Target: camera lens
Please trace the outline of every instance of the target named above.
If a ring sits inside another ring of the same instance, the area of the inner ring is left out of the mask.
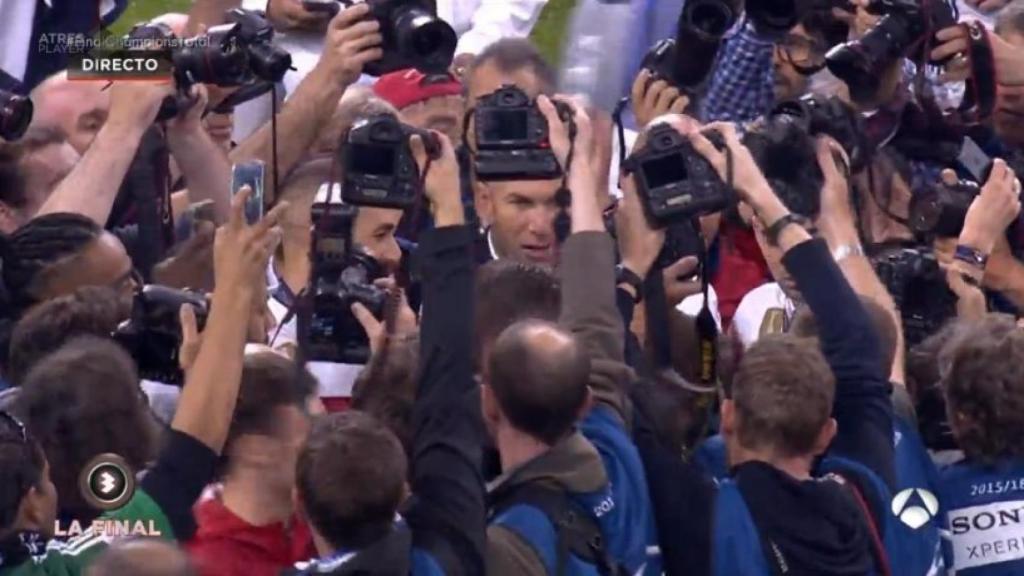
[[[392,27],[398,51],[419,70],[426,73],[444,73],[451,65],[457,43],[457,37],[451,26],[431,13],[418,6],[410,6],[394,14]]]
[[[289,53],[268,43],[258,43],[248,46],[250,67],[254,75],[263,80],[270,82],[280,82],[291,67],[291,57]]]
[[[31,101],[26,97],[0,90],[0,138],[8,140],[14,140],[19,138],[25,133],[32,119],[34,107]]]
[[[233,38],[236,25],[223,25],[210,30],[206,39],[196,38],[186,42],[185,46],[172,55],[176,77],[189,83],[204,83],[222,86],[237,86],[243,84],[247,76],[249,59],[246,53],[239,49]]]
[[[729,5],[719,1],[700,0],[687,2],[684,16],[689,24],[689,27],[713,39],[721,39],[735,22],[735,13]]]
[[[778,36],[784,35],[798,23],[802,11],[795,0],[756,0],[752,2],[747,2],[745,7],[752,24],[760,31],[769,35]]]

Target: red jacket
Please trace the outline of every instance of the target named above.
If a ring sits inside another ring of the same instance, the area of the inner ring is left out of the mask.
[[[255,526],[238,517],[224,506],[220,499],[219,489],[208,490],[193,509],[198,528],[194,538],[184,545],[202,576],[277,576],[284,569],[292,567],[295,563],[317,557],[307,525],[295,518],[287,525],[281,522],[260,526]]]

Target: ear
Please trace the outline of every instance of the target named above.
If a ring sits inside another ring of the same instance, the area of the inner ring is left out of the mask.
[[[729,399],[724,399],[720,405],[721,433],[726,436],[735,434],[736,428],[736,417],[734,400]]]
[[[473,179],[474,202],[478,218],[480,222],[484,227],[489,226],[493,223],[494,211],[494,206],[493,195],[488,185],[482,182],[478,178]]]
[[[42,490],[37,486],[32,486],[21,500],[16,520],[16,524],[24,529],[33,529],[48,534],[54,528],[51,526],[44,526],[47,522],[47,506],[46,497]]]
[[[11,234],[20,227],[20,219],[18,216],[17,212],[4,203],[0,201],[0,232],[7,234]]]
[[[496,398],[490,386],[486,384],[481,384],[481,412],[486,422],[492,425],[499,423],[502,419],[501,411]]]
[[[815,442],[814,449],[814,455],[817,456],[823,454],[831,444],[837,432],[837,421],[833,418],[829,418],[825,425],[822,428]]]
[[[583,402],[576,417],[577,422],[583,420],[592,409],[595,401],[591,388],[588,386],[586,389],[585,397]]]

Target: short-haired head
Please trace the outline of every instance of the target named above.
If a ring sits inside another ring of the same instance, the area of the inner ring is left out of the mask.
[[[69,80],[66,69],[51,75],[33,89],[30,95],[34,105],[32,126],[55,128],[63,132],[72,146],[80,154],[84,154],[107,119],[111,103],[110,92],[102,82],[76,82]]]
[[[6,537],[11,531],[18,528],[19,517],[23,512],[23,501],[31,493],[35,500],[39,500],[38,496],[46,492],[45,485],[49,482],[46,476],[46,459],[42,448],[20,420],[6,411],[0,411],[0,538]],[[44,515],[56,516],[56,498],[53,502],[48,504],[52,509]]]
[[[133,469],[142,470],[153,457],[158,429],[138,380],[133,361],[122,348],[111,340],[85,336],[71,341],[37,363],[26,376],[15,404],[15,412],[23,416],[26,426],[43,448],[51,468],[50,473],[61,497],[61,508],[75,519],[92,519],[98,512],[83,499],[78,488],[78,476],[89,460],[103,453],[114,453],[123,457]]]
[[[557,84],[557,74],[536,47],[528,39],[512,38],[504,38],[488,46],[476,58],[467,72],[465,83],[468,105],[473,106],[480,97],[494,92],[504,84],[513,84],[524,90],[532,97],[542,94],[553,94]]]
[[[589,388],[590,358],[572,334],[550,322],[531,319],[517,322],[505,329],[497,339],[489,355],[484,374],[487,390],[484,394],[485,418],[506,421],[511,427],[551,446],[568,435],[589,404]],[[493,407],[487,405],[491,394],[501,414],[494,414]]]
[[[338,150],[340,141],[357,121],[381,114],[398,114],[396,108],[385,100],[377,96],[369,86],[353,86],[346,90],[339,100],[334,113],[320,131],[317,140],[311,148],[312,154],[331,154]]]
[[[290,492],[293,481],[294,463],[298,447],[308,431],[307,405],[316,392],[318,382],[307,369],[296,366],[295,362],[275,352],[257,352],[245,356],[239,393],[223,453],[228,474],[232,466],[250,466],[283,472],[287,477],[281,480]],[[279,442],[268,443],[268,438]]]
[[[824,451],[831,439],[829,428],[834,434],[834,424],[830,418],[835,392],[835,379],[815,340],[799,338],[788,334],[773,334],[761,338],[745,352],[732,382],[731,396],[723,402],[723,431],[734,444],[746,451],[756,451],[782,458],[809,457]]]
[[[498,259],[486,263],[477,270],[475,293],[475,340],[477,344],[476,355],[478,367],[482,368],[481,359],[491,345],[505,329],[518,321],[531,318],[553,322],[557,322],[561,308],[561,291],[559,278],[547,268],[506,259]]]
[[[1014,318],[1008,315],[990,314],[980,321],[971,325],[946,354],[942,382],[945,393],[950,424],[957,442],[968,458],[988,462],[1006,458],[1019,458],[1024,456],[1021,440],[1024,436],[1024,420],[1020,416],[1024,409],[1024,331],[1019,328]]]
[[[300,508],[314,530],[332,549],[347,548],[361,548],[381,538],[391,530],[396,510],[404,497],[407,464],[401,443],[387,427],[368,414],[352,410],[346,412],[330,414],[316,420],[298,459],[296,489]]]
[[[72,339],[81,336],[109,337],[129,314],[124,303],[114,291],[105,287],[81,287],[71,294],[50,300],[33,307],[19,320],[12,333],[7,362],[4,374],[7,381],[13,385],[19,385],[29,371],[41,359]]]

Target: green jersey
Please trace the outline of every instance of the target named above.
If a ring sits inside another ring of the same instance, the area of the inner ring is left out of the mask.
[[[45,551],[18,565],[9,567],[0,565],[0,576],[78,576],[84,573],[89,564],[118,537],[137,535],[159,536],[173,541],[174,535],[169,521],[157,503],[140,488],[126,505],[118,510],[106,513],[91,523],[81,526],[74,523],[70,526],[61,526],[57,535],[70,537],[67,541],[52,540],[46,544]]]

